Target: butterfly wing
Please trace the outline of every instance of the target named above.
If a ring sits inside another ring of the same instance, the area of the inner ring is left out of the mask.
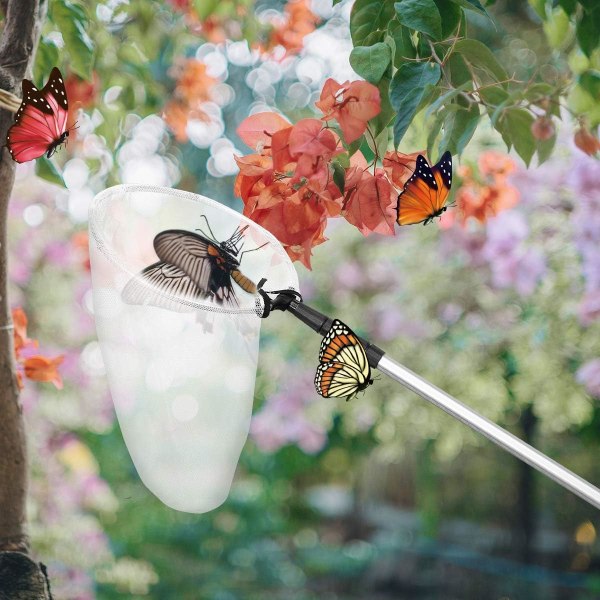
[[[320,364],[317,369],[315,380],[315,386],[319,394],[326,397],[333,397],[352,396],[369,384],[371,379],[371,370],[364,348],[358,338],[347,325],[336,319],[322,341],[319,356]]]
[[[129,281],[122,290],[122,300],[128,304],[143,305],[150,305],[182,312],[189,310],[185,305],[176,300],[180,299],[194,301],[205,298],[208,294],[200,289],[185,271],[176,266],[160,261],[147,267]]]
[[[52,109],[54,118],[52,124],[54,127],[55,139],[59,139],[66,130],[67,126],[68,112],[68,102],[65,85],[61,73],[57,67],[54,67],[46,84],[41,92]]]
[[[451,188],[452,158],[450,153],[446,152],[441,159],[433,168],[429,166],[426,159],[420,154],[417,158],[415,170],[398,197],[397,214],[397,221],[399,225],[409,225],[423,222],[439,214],[445,205]]]
[[[328,363],[334,361],[348,364],[363,374],[365,379],[370,378],[370,368],[364,348],[356,335],[348,326],[339,320],[335,319],[327,334],[323,338],[320,349],[319,360],[322,363]]]
[[[22,102],[15,116],[15,122],[8,131],[7,138],[7,146],[12,157],[15,161],[21,163],[38,158],[60,143],[62,137],[66,130],[68,104],[64,90],[64,84],[59,70],[54,68],[47,84],[40,92],[30,80],[22,80]]]
[[[350,365],[337,361],[333,362],[318,364],[315,380],[315,387],[318,393],[324,397],[351,397],[355,395],[367,385],[368,380],[363,379],[365,375]]]
[[[184,230],[166,230],[156,235],[154,242],[154,247],[158,257],[163,261],[176,266],[188,274],[197,287],[209,296],[213,297],[217,303],[237,305],[237,299],[234,292],[231,279],[231,273],[236,264],[228,255],[212,242],[200,235]]]

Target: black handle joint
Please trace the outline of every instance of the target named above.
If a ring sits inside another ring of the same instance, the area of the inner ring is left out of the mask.
[[[291,293],[287,291],[283,291],[278,294],[275,299],[271,301],[270,307],[270,311],[275,310],[287,311],[292,314],[298,319],[319,334],[324,337],[330,329],[334,320],[313,308],[305,304],[297,293]],[[378,347],[363,338],[358,337],[365,350],[369,364],[372,368],[376,368],[385,353]]]

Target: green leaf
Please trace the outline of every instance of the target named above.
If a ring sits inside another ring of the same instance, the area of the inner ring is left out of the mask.
[[[214,13],[219,4],[219,0],[193,0],[193,6],[194,10],[200,19],[203,20],[210,16],[213,12]]]
[[[490,105],[497,106],[502,104],[509,99],[509,94],[504,88],[499,85],[495,85],[478,89],[478,94],[484,102]]]
[[[344,145],[347,149],[349,157],[353,156],[360,148],[364,140],[364,136],[362,136],[350,144]],[[340,132],[339,131],[338,135],[342,133]]]
[[[438,83],[441,76],[441,70],[438,64],[433,62],[421,63],[403,63],[394,76],[390,86],[390,99],[392,107],[397,114],[394,126],[394,144],[398,145],[413,119],[421,102],[426,94],[429,87]]]
[[[503,82],[509,79],[508,73],[496,58],[492,51],[484,44],[478,40],[470,39],[461,39],[454,45],[454,51],[460,54],[473,66],[485,71],[498,82]]]
[[[529,4],[533,9],[536,13],[538,17],[544,21],[546,18],[546,0],[529,0]]]
[[[462,92],[469,88],[469,83],[466,83],[458,88],[454,88],[444,93],[437,98],[427,109],[425,116],[428,118],[444,105],[447,105]]]
[[[452,2],[448,2],[448,0],[434,0],[435,3],[441,18],[442,36],[446,38],[450,37],[459,26],[462,14],[461,6]]]
[[[583,52],[589,57],[600,42],[600,7],[596,7],[595,9],[585,10],[582,13],[576,27],[576,38]]]
[[[336,161],[332,161],[333,169],[333,180],[336,186],[339,190],[342,195],[344,194],[345,186],[345,169]]]
[[[397,2],[394,5],[397,17],[402,24],[411,29],[424,33],[437,40],[441,39],[442,33],[442,23],[440,13],[434,1],[432,0],[404,0]]]
[[[68,56],[64,57],[69,63],[70,70],[85,79],[91,79],[94,54],[93,44],[87,32],[89,21],[83,7],[69,0],[55,0],[51,4],[51,20],[58,28],[62,36]]]
[[[394,66],[398,68],[407,59],[416,58],[416,50],[412,40],[411,33],[409,29],[394,19],[390,24],[388,31],[389,35],[393,38],[395,45],[394,62]]]
[[[47,39],[41,39],[35,59],[34,70],[34,81],[39,89],[43,86],[47,79],[49,74],[53,67],[58,65],[59,61],[59,49],[53,42]]]
[[[437,113],[436,118],[431,126],[430,125],[427,141],[427,154],[431,161],[433,159],[433,148],[440,133],[443,125],[449,114],[461,109],[458,104],[449,104],[443,108]],[[438,156],[439,158],[439,151]]]
[[[532,157],[536,149],[536,141],[531,131],[531,127],[534,121],[534,117],[529,111],[519,108],[511,108],[506,110],[501,120],[506,123],[506,132],[520,157],[523,159],[528,167]]]
[[[591,69],[590,69],[579,75],[578,80],[579,85],[589,92],[593,98],[600,99],[600,71]]]
[[[558,0],[558,3],[561,7],[568,15],[572,15],[575,11],[577,7],[577,0]]]
[[[550,139],[546,140],[536,140],[537,146],[538,166],[542,164],[550,157],[552,153],[557,139],[556,135],[553,135]]]
[[[385,131],[387,137],[387,129],[394,115],[394,110],[391,105],[390,100],[390,78],[386,75],[377,86],[380,91],[381,105],[380,113],[375,117],[369,121],[369,127],[375,137],[378,137],[381,132]]]
[[[356,0],[352,8],[350,19],[350,32],[354,46],[366,46],[383,40],[388,26],[394,16],[394,10],[393,3],[388,0]]]
[[[461,154],[475,132],[480,116],[479,106],[474,104],[468,109],[460,107],[459,109],[449,114],[447,118],[444,122],[444,134],[441,143],[439,152],[441,156],[448,149],[453,155],[457,154]]]
[[[350,63],[355,72],[369,82],[376,85],[382,78],[391,60],[392,56],[390,45],[381,42],[368,47],[362,46],[358,46],[353,49],[350,55]]]
[[[487,12],[484,7],[479,0],[451,0],[460,6],[465,9],[474,11],[489,17]]]
[[[65,187],[64,179],[63,179],[62,174],[57,168],[52,161],[45,156],[42,156],[36,160],[35,168],[35,172],[38,177],[57,185]]]

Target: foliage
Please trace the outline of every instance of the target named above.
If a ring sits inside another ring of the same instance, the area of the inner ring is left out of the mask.
[[[375,138],[393,120],[394,142],[396,146],[401,142],[418,112],[425,110],[429,154],[435,147],[439,156],[448,149],[454,154],[462,153],[480,122],[487,116],[491,124],[501,135],[509,150],[512,146],[528,165],[536,152],[540,162],[546,160],[555,141],[554,120],[562,118],[561,109],[567,96],[571,114],[579,119],[582,129],[595,128],[600,121],[600,115],[588,114],[597,92],[595,63],[588,63],[600,38],[599,13],[594,3],[568,3],[554,7],[550,1],[531,1],[544,23],[549,42],[555,48],[573,48],[574,42],[569,40],[568,29],[575,28],[580,49],[570,50],[573,56],[582,51],[586,61],[574,82],[562,77],[551,83],[534,73],[528,81],[519,81],[505,67],[483,41],[471,37],[475,22],[486,29],[492,18],[480,2],[419,0],[386,1],[358,0],[353,5],[350,26],[354,46],[350,62],[358,74],[379,87],[382,97],[388,97],[394,111],[386,114],[372,132]]]

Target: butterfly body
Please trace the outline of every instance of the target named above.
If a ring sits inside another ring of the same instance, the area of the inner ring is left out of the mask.
[[[357,336],[348,326],[336,319],[322,341],[319,357],[320,362],[315,377],[315,386],[318,393],[325,397],[345,397],[349,400],[372,384],[371,371],[365,350]]]
[[[14,123],[8,131],[6,145],[13,159],[20,163],[35,159],[45,154],[49,157],[67,140],[69,133],[67,126],[68,112],[68,102],[63,78],[57,67],[52,69],[47,84],[39,91],[32,82],[26,79],[22,83],[22,102],[16,114]]]
[[[172,297],[193,301],[208,299],[218,304],[237,305],[237,300],[232,281],[247,293],[256,293],[256,285],[239,270],[240,263],[237,257],[240,249],[238,245],[243,231],[237,230],[231,238],[224,242],[218,242],[198,233],[182,230],[164,230],[154,237],[154,248],[159,260],[144,269],[127,283],[122,292],[122,299],[129,304],[147,304],[177,310],[182,309]]]
[[[46,154],[47,158],[50,158],[58,149],[61,145],[65,144],[69,135],[69,131],[67,130],[56,140],[50,145]]]
[[[451,189],[452,177],[452,155],[447,151],[436,165],[431,166],[422,155],[418,155],[415,170],[413,174],[406,183],[403,190],[398,196],[397,213],[397,222],[400,226],[421,223],[426,225],[444,213],[448,208],[446,204]]]

